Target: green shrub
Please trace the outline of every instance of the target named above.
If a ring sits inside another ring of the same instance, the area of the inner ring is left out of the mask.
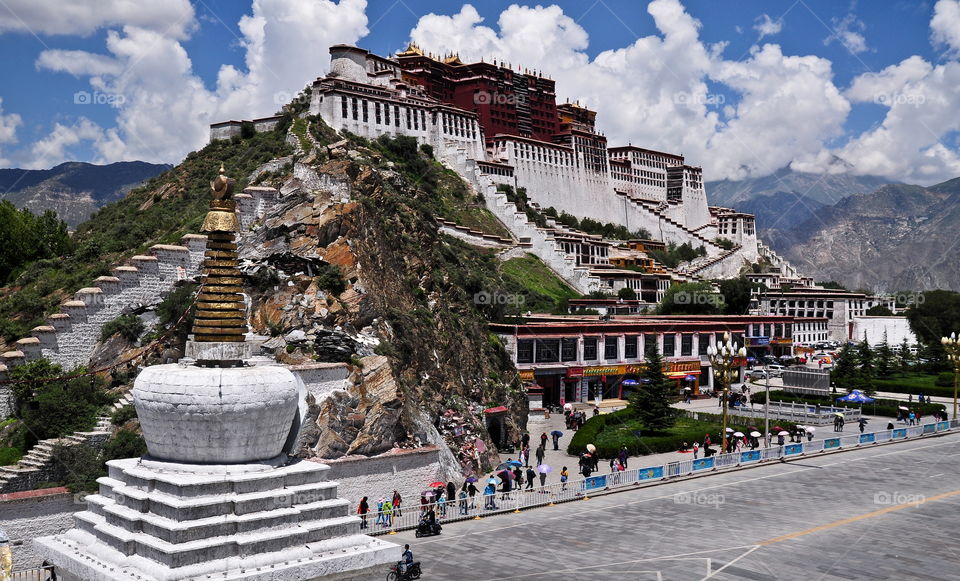
[[[318,287],[333,295],[338,296],[346,290],[346,282],[343,278],[340,270],[337,265],[327,263],[323,263],[318,269],[315,279]]]
[[[7,447],[3,448],[0,448],[0,466],[9,466],[17,463],[23,457],[23,451],[14,447]]]
[[[955,374],[951,372],[944,372],[939,374],[934,382],[936,386],[943,387],[947,387],[952,388],[954,384]]]
[[[624,300],[636,300],[637,295],[634,289],[628,287],[624,287],[618,291],[617,297]]]
[[[916,402],[908,404],[900,400],[883,399],[877,398],[875,402],[862,404],[850,402],[837,402],[835,398],[841,395],[833,397],[820,397],[794,394],[775,390],[770,392],[770,398],[771,402],[781,401],[799,403],[807,403],[811,405],[842,407],[860,409],[867,415],[890,417],[897,417],[900,406],[906,406],[915,411],[919,410],[923,416],[929,416],[938,411],[944,411],[946,407],[942,404],[930,403],[920,404]],[[754,402],[762,404],[765,400],[763,391],[754,396]]]
[[[134,405],[127,405],[115,411],[111,415],[111,423],[116,426],[121,426],[138,416]]]
[[[104,464],[108,461],[116,459],[141,457],[147,453],[147,447],[144,439],[141,435],[129,430],[121,429],[105,444],[102,454],[102,461]]]
[[[104,342],[114,335],[119,333],[124,339],[130,343],[135,343],[144,330],[145,326],[142,320],[136,314],[124,314],[108,322],[102,327],[101,332],[100,341]]]
[[[107,474],[98,452],[91,448],[84,445],[72,445],[68,446],[58,445],[51,450],[51,455],[55,472],[60,475],[60,481],[72,492],[95,492],[100,487],[95,480]]]

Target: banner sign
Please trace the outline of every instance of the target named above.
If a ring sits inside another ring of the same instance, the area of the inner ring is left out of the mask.
[[[708,469],[713,468],[715,463],[715,458],[711,457],[710,458],[696,459],[692,461],[692,468],[695,472],[697,470]]]
[[[584,489],[586,490],[601,489],[606,487],[607,483],[606,481],[607,477],[608,476],[604,475],[600,476],[595,476],[584,479]]]
[[[746,462],[757,461],[761,459],[761,452],[758,450],[751,451],[741,452],[741,462]]]
[[[836,448],[840,447],[840,438],[833,438],[829,439],[824,439],[823,449],[829,449]]]
[[[638,471],[638,480],[662,479],[664,474],[664,468],[660,466],[656,467],[642,469]]]
[[[950,422],[948,421],[943,421],[936,424],[937,428],[935,428],[939,431],[945,430],[949,430],[950,428]]]
[[[927,424],[923,426],[923,432],[924,434],[928,433],[932,433],[936,431],[938,425],[934,424]]]
[[[793,455],[802,453],[803,449],[803,445],[795,443],[793,444],[789,444],[784,447],[784,455]]]
[[[894,429],[892,432],[891,438],[905,438],[907,435],[907,430],[905,429]]]
[[[875,442],[875,434],[871,433],[865,433],[860,435],[859,442],[862,443],[870,443]]]

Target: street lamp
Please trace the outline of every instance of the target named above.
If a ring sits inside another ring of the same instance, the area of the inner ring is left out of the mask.
[[[728,393],[736,368],[735,357],[746,357],[746,351],[745,347],[739,347],[737,343],[731,341],[730,333],[725,333],[723,342],[715,347],[708,347],[708,353],[715,376],[720,378],[723,389],[721,402],[722,406],[722,453],[726,453],[727,447],[727,423],[729,400]]]
[[[947,354],[947,358],[953,367],[954,375],[953,417],[956,421],[958,412],[958,376],[960,376],[960,341],[954,332],[948,337],[942,337],[941,342]]]

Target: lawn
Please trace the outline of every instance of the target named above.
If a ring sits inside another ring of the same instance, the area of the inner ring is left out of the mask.
[[[524,311],[529,310],[535,312],[556,312],[568,299],[580,297],[578,293],[573,290],[537,257],[530,253],[523,257],[510,259],[502,263],[500,271],[506,286],[505,292],[520,294],[523,298],[523,303],[520,308]]]
[[[938,384],[939,374],[927,374],[917,373],[903,376],[875,380],[876,390],[881,391],[905,394],[920,394],[947,397],[953,397],[952,374],[945,374]]]
[[[771,403],[778,401],[804,403],[825,406],[830,405],[839,407],[860,408],[865,415],[892,417],[896,417],[900,411],[898,407],[907,405],[904,401],[877,398],[874,403],[859,404],[848,402],[836,402],[836,397],[840,397],[841,394],[828,398],[824,398],[806,395],[799,395],[775,390],[770,392]],[[923,416],[929,417],[936,411],[944,411],[945,406],[941,404],[926,404],[920,405],[917,401],[908,405],[913,411],[919,410]],[[754,401],[761,404],[765,401],[763,392],[756,394]]]

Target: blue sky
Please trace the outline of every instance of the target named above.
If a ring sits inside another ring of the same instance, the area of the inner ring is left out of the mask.
[[[470,4],[427,0],[273,0],[235,1],[223,0],[147,2],[133,13],[119,0],[75,0],[64,3],[36,0],[1,0],[0,15],[0,166],[45,167],[70,159],[100,162],[130,159],[175,163],[187,152],[203,145],[208,123],[226,118],[264,116],[275,110],[277,96],[293,92],[326,70],[328,44],[350,41],[380,54],[391,54],[413,38],[436,51],[456,50],[471,58],[496,57],[542,70],[557,79],[559,98],[578,98],[599,110],[598,123],[614,143],[626,141],[684,153],[694,163],[704,165],[708,179],[760,176],[788,164],[802,170],[874,173],[924,184],[960,175],[958,153],[960,10],[958,0],[845,2],[826,0],[656,0],[560,1],[538,5],[494,0]]]

